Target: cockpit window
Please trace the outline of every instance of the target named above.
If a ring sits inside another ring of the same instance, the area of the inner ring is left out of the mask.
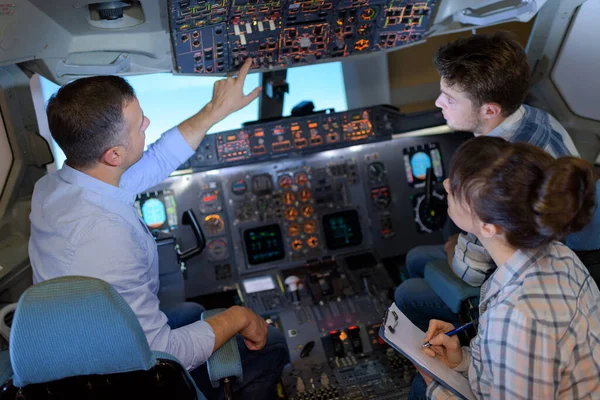
[[[321,110],[330,108],[334,108],[336,112],[347,111],[347,101],[341,62],[327,63],[291,68],[287,70],[287,81],[289,85],[289,93],[285,95],[283,111],[283,116],[289,116],[293,107],[299,103],[306,100],[314,102],[315,110]]]
[[[166,73],[159,73],[146,75],[130,76],[125,77],[133,87],[144,113],[151,121],[150,125],[146,131],[146,147],[157,140],[163,132],[171,128],[195,113],[211,100],[214,82],[222,78],[191,76],[178,76]],[[208,134],[239,128],[243,122],[258,119],[258,102],[253,102],[252,104],[228,117],[213,127]],[[47,120],[44,124],[40,122],[40,131],[44,137],[52,141],[52,150],[55,158],[56,168],[61,168],[65,158],[64,154],[56,143],[51,140],[50,132],[41,132],[48,129]],[[39,77],[44,109],[51,95],[58,90],[59,86],[43,77]],[[259,74],[250,74],[246,80],[245,91],[249,93],[254,88],[259,85]],[[45,111],[37,112],[38,118],[45,116]]]
[[[157,140],[161,134],[195,113],[211,100],[214,82],[221,77],[175,75],[168,73],[129,76],[125,77],[133,87],[144,113],[152,121],[146,132],[146,147]],[[287,80],[291,91],[285,96],[283,114],[285,116],[290,115],[292,108],[302,101],[307,100],[313,101],[316,110],[333,108],[337,111],[347,111],[347,104],[341,62],[335,62],[292,68],[288,70]],[[50,142],[55,161],[51,169],[61,168],[65,158],[63,152],[51,138],[48,128],[47,120],[42,120],[45,116],[45,107],[49,99],[60,87],[56,84],[36,74],[33,79],[39,79],[39,85],[31,85],[41,134]],[[259,119],[259,101],[255,101],[248,106],[231,115],[213,127],[208,134],[240,128],[244,122],[253,121]],[[245,92],[248,93],[260,84],[260,74],[255,73],[248,75],[245,86]],[[35,100],[37,90],[41,99]]]

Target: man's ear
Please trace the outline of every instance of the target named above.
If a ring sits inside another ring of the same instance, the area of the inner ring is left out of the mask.
[[[118,167],[122,165],[124,160],[125,150],[124,146],[115,146],[105,151],[102,155],[100,161],[105,164],[114,167]]]
[[[481,107],[480,109],[481,115],[484,119],[489,120],[493,119],[501,115],[502,113],[502,108],[498,103],[494,103],[492,102],[490,103],[484,103]]]
[[[502,228],[496,225],[488,223],[485,223],[480,221],[479,224],[479,229],[481,233],[482,236],[486,238],[491,238],[497,235],[499,235],[503,233],[503,232]]]

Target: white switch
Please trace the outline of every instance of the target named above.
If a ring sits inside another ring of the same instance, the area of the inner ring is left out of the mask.
[[[248,34],[252,34],[252,25],[250,23],[246,23],[246,33]]]
[[[235,35],[238,35],[239,37],[240,33],[240,29],[238,24],[234,24],[234,31]]]
[[[309,48],[311,45],[311,41],[309,37],[302,37],[299,42],[301,47],[304,48]]]

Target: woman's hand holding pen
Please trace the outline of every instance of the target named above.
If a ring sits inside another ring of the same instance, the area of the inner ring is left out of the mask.
[[[432,357],[437,358],[450,368],[455,368],[462,362],[463,354],[458,336],[448,336],[445,334],[455,328],[452,324],[438,320],[431,320],[423,343],[431,342],[431,347],[423,348],[424,353]]]

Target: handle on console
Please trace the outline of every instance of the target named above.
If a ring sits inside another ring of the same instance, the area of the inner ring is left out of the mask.
[[[425,200],[425,204],[429,205],[431,201],[431,197],[432,197],[434,187],[433,180],[433,169],[431,168],[427,168],[426,173],[426,179]]]
[[[182,218],[182,224],[190,226],[194,235],[196,239],[196,246],[187,250],[180,252],[179,256],[180,260],[184,262],[189,259],[195,256],[200,254],[204,249],[206,245],[206,240],[194,213],[192,209],[184,211]]]

